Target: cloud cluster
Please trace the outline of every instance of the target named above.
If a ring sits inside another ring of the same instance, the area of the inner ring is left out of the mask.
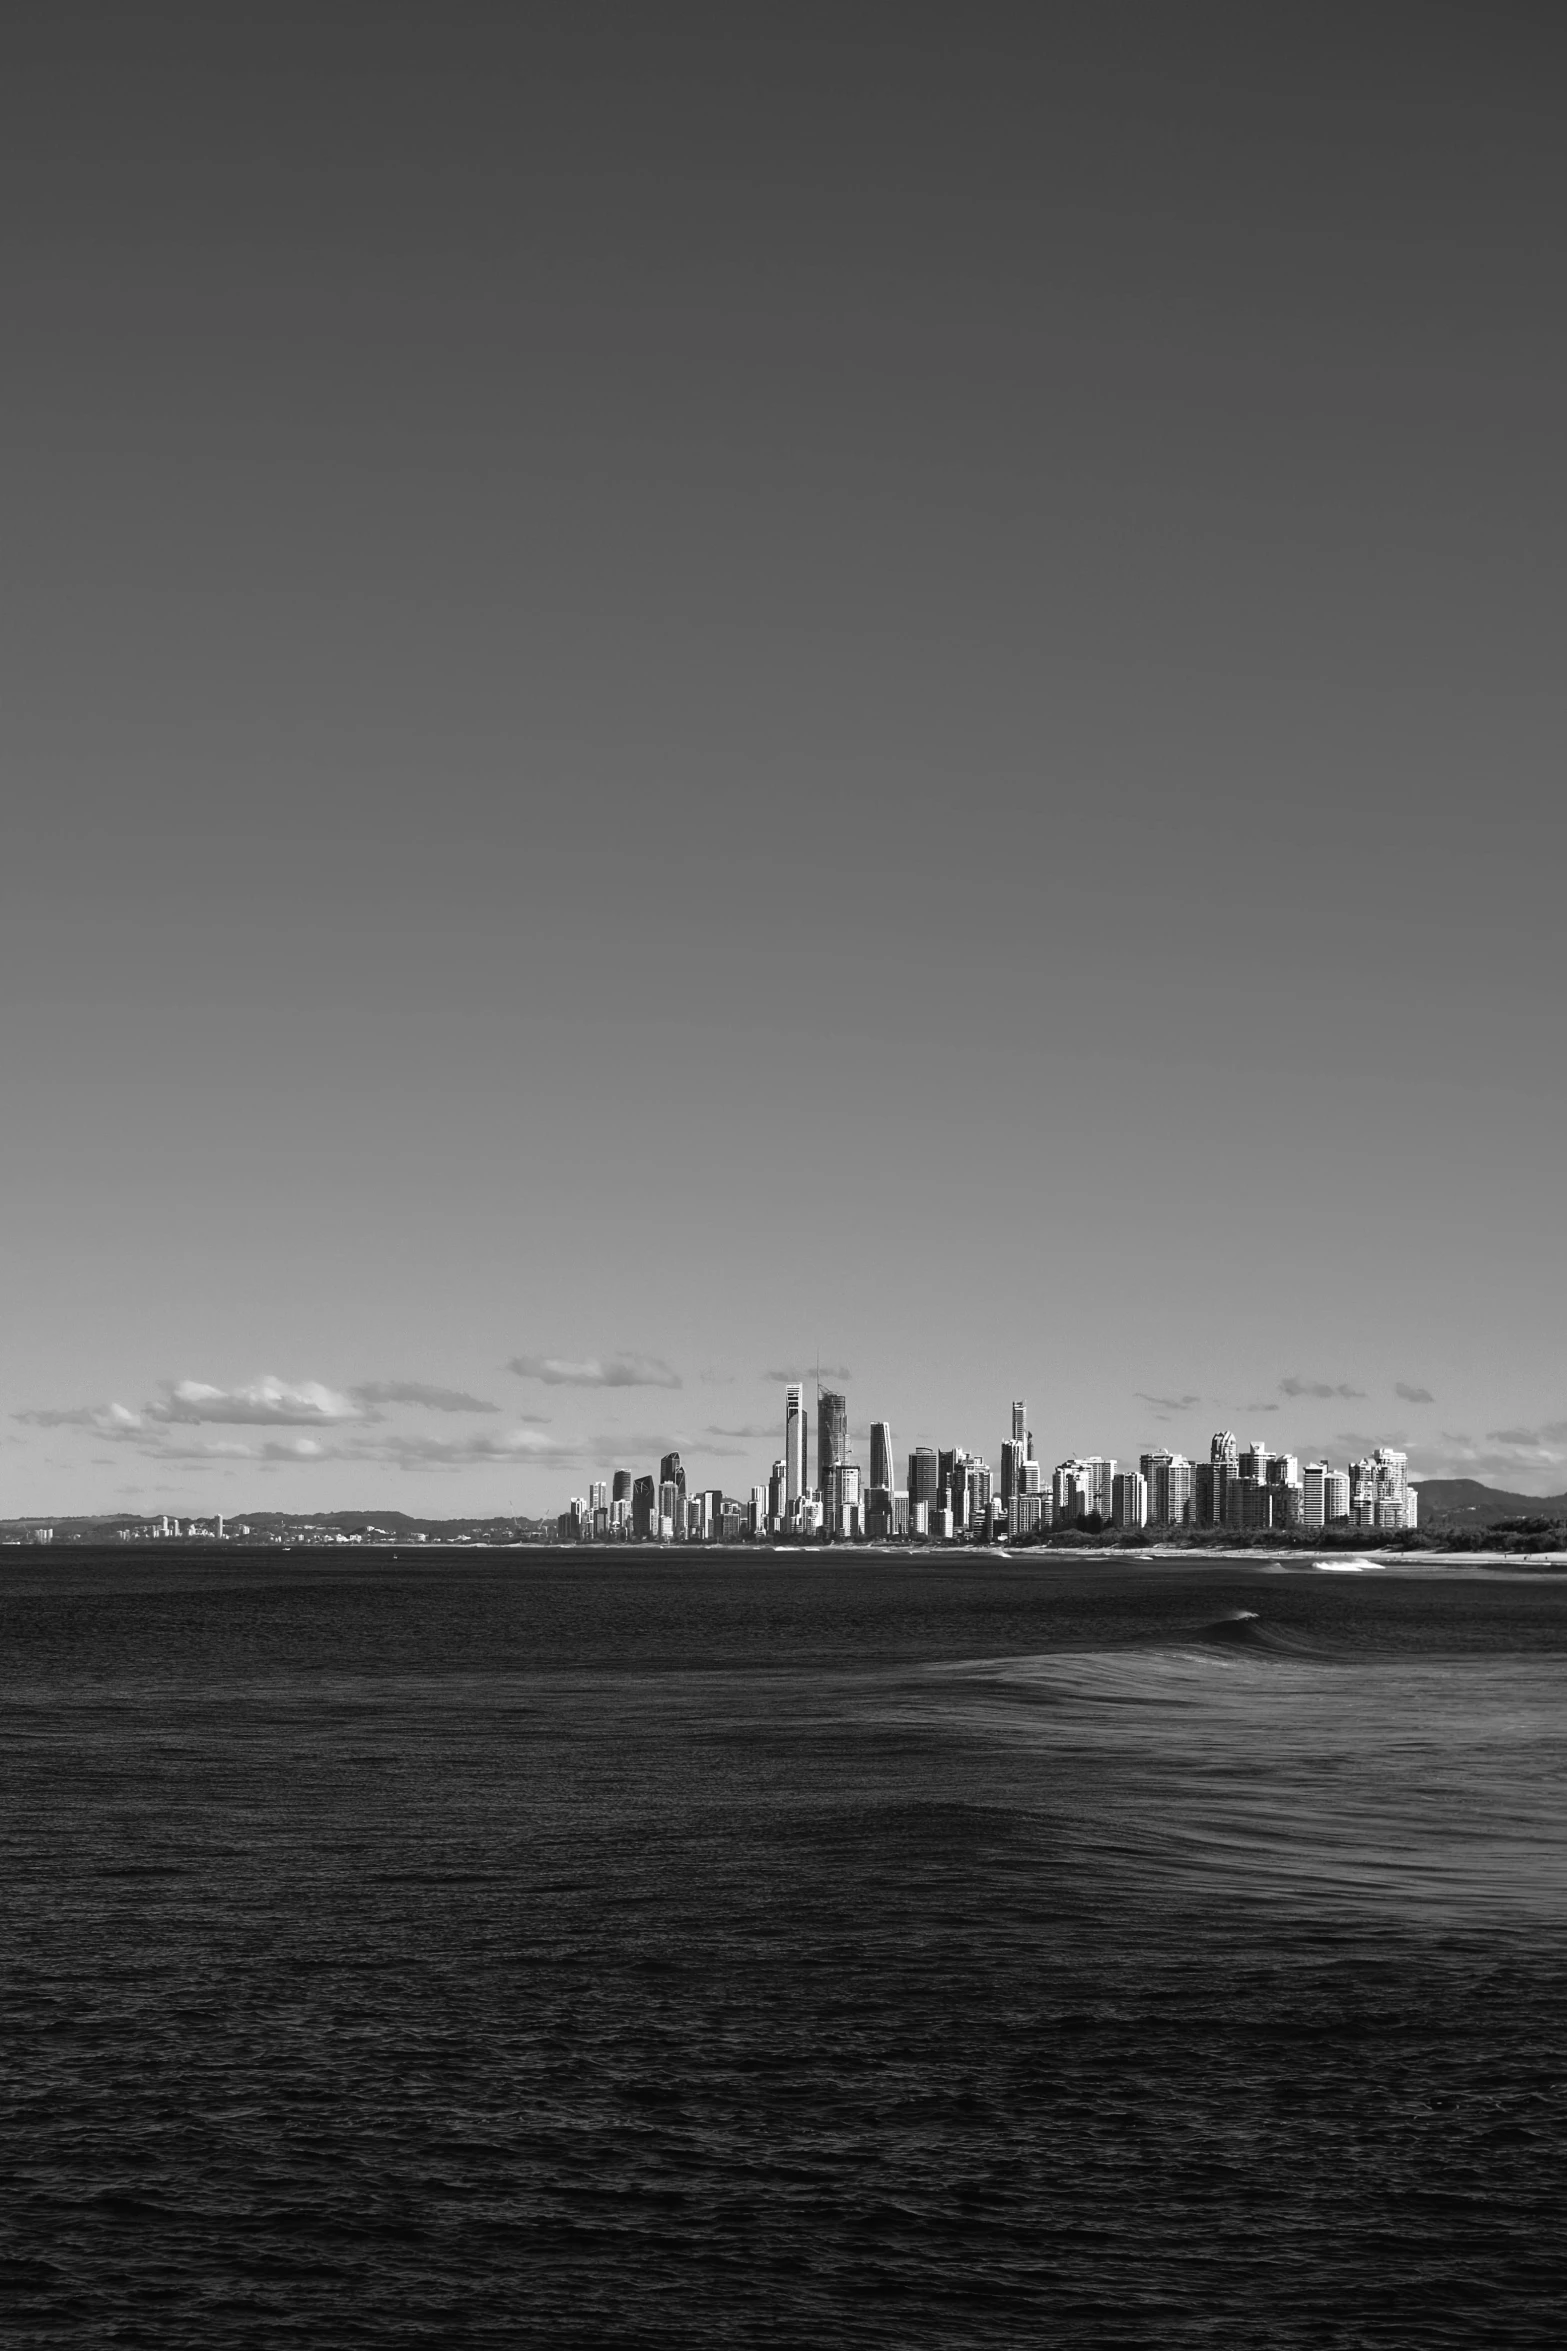
[[[245,1387],[225,1389],[188,1379],[168,1386],[161,1400],[146,1408],[145,1418],[165,1425],[210,1423],[257,1426],[333,1426],[362,1419],[362,1408],[351,1398],[314,1381],[292,1384],[268,1375]]]
[[[1430,1390],[1421,1385],[1400,1381],[1395,1384],[1395,1394],[1403,1401],[1414,1404],[1429,1404],[1436,1401]]]
[[[1363,1400],[1364,1393],[1345,1381],[1333,1382],[1305,1379],[1297,1375],[1291,1375],[1279,1380],[1280,1393],[1292,1398],[1328,1399],[1337,1398]]]
[[[450,1414],[497,1414],[502,1407],[462,1390],[411,1380],[383,1380],[359,1383],[350,1392],[355,1402],[370,1411],[382,1406],[413,1406]]]
[[[662,1358],[633,1353],[622,1353],[606,1358],[573,1359],[535,1354],[521,1354],[512,1358],[508,1368],[519,1377],[548,1384],[600,1388],[653,1387],[678,1390],[682,1385],[681,1376]]]
[[[266,1374],[250,1383],[230,1388],[194,1379],[167,1382],[157,1399],[135,1410],[121,1403],[30,1409],[12,1415],[20,1423],[51,1430],[73,1430],[126,1443],[154,1461],[194,1468],[239,1462],[270,1466],[352,1461],[407,1467],[570,1457],[573,1448],[540,1434],[538,1414],[520,1414],[513,1430],[451,1439],[381,1430],[382,1406],[406,1406],[439,1413],[496,1414],[500,1407],[464,1391],[412,1380],[368,1381],[342,1392],[316,1381],[291,1382]]]
[[[520,1427],[504,1432],[478,1432],[455,1437],[398,1433],[353,1448],[353,1458],[380,1460],[403,1470],[456,1468],[484,1464],[547,1460],[562,1463],[582,1456],[582,1448],[544,1434],[537,1427]]]
[[[765,1382],[784,1385],[816,1381],[818,1377],[824,1381],[852,1381],[854,1375],[847,1366],[826,1364],[818,1365],[813,1364],[765,1370],[761,1376]]]
[[[1164,1413],[1180,1413],[1193,1409],[1201,1400],[1199,1395],[1190,1393],[1177,1397],[1164,1396],[1141,1391],[1136,1391],[1137,1399]]]

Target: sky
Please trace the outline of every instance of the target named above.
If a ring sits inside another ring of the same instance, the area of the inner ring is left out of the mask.
[[[0,1514],[346,1508],[533,1513],[678,1446],[693,1482],[744,1492],[781,1451],[784,1379],[828,1366],[862,1430],[998,1454],[1023,1396],[1041,1456],[1206,1448],[1218,1427],[1311,1458],[1397,1443],[1417,1470],[1547,1493],[1567,1488],[1564,1286],[1567,471],[1567,35],[1554,9],[1505,7],[622,10],[72,8],[12,8],[0,44],[0,236],[7,294],[0,446]]]

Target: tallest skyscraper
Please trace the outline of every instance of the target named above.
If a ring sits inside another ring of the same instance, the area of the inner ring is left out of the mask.
[[[804,1492],[807,1467],[807,1434],[803,1387],[801,1383],[790,1383],[786,1389],[785,1461],[786,1511],[791,1522]]]

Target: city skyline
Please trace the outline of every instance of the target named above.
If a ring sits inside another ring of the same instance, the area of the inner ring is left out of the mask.
[[[98,1508],[194,1516],[272,1509],[400,1509],[439,1515],[555,1515],[564,1483],[615,1479],[615,1497],[629,1496],[634,1477],[742,1496],[782,1462],[790,1496],[822,1494],[823,1422],[829,1462],[852,1466],[857,1501],[882,1482],[872,1471],[890,1461],[897,1487],[910,1453],[950,1448],[955,1432],[928,1408],[903,1424],[854,1412],[847,1366],[831,1367],[842,1388],[788,1382],[774,1424],[651,1424],[643,1389],[684,1390],[675,1369],[662,1358],[627,1355],[577,1359],[543,1356],[514,1359],[511,1375],[544,1386],[634,1397],[644,1408],[612,1427],[559,1436],[553,1414],[514,1419],[475,1389],[412,1381],[366,1382],[342,1389],[264,1379],[231,1391],[188,1381],[138,1410],[121,1404],[41,1415],[49,1433],[124,1448],[120,1456],[164,1461],[172,1475],[162,1488],[138,1489]],[[1161,1411],[1124,1417],[1137,1434],[1104,1454],[1084,1449],[1082,1419],[1059,1430],[1034,1426],[1043,1416],[1014,1396],[994,1406],[990,1426],[969,1427],[956,1441],[989,1467],[1003,1499],[1025,1454],[1052,1472],[1058,1463],[1099,1462],[1106,1488],[1083,1505],[1111,1516],[1110,1474],[1162,1449],[1191,1462],[1206,1461],[1213,1418],[1201,1398],[1160,1399]],[[1406,1457],[1411,1481],[1470,1475],[1404,1432],[1415,1405],[1401,1392],[1385,1419],[1362,1412],[1360,1427],[1332,1428],[1330,1422],[1373,1399],[1286,1374],[1276,1397],[1236,1413],[1235,1448],[1341,1465],[1384,1449]],[[0,1516],[48,1518],[81,1514],[67,1501],[28,1501]],[[466,1433],[432,1441],[407,1423],[434,1415]],[[1486,1483],[1524,1494],[1560,1491],[1539,1475],[1529,1484],[1493,1476]],[[287,1496],[278,1491],[277,1472],[310,1470],[311,1483]],[[791,1484],[791,1430],[805,1431]],[[778,1403],[776,1382],[758,1385]]]
[[[1532,11],[1065,11],[1012,21],[560,23],[457,6],[422,25],[239,17],[79,34],[69,12],[31,11],[0,83],[8,274],[0,875],[0,1512],[339,1505],[543,1509],[594,1462],[679,1452],[702,1482],[767,1474],[773,1373],[790,1366],[914,1437],[996,1445],[993,1396],[1026,1393],[1043,1445],[1202,1446],[1212,1426],[1292,1426],[1303,1449],[1403,1446],[1420,1468],[1543,1493],[1567,1486],[1560,1191],[1567,1109],[1558,937],[1567,830],[1558,616],[1567,522],[1567,348],[1548,300],[1567,237],[1560,36]]]
[[[1361,1532],[1411,1532],[1417,1529],[1419,1491],[1405,1451],[1380,1444],[1338,1468],[1325,1456],[1314,1459],[1222,1429],[1211,1435],[1205,1460],[1194,1461],[1170,1446],[1150,1447],[1132,1464],[1114,1456],[1069,1454],[1050,1467],[1038,1453],[1026,1399],[1013,1398],[998,1478],[983,1452],[964,1446],[912,1446],[903,1478],[890,1422],[871,1422],[869,1471],[857,1461],[843,1394],[818,1387],[816,1477],[800,1447],[802,1386],[787,1385],[781,1420],[783,1448],[744,1500],[720,1484],[704,1491],[688,1481],[679,1453],[665,1454],[656,1477],[620,1466],[554,1515],[562,1538],[713,1542],[745,1537],[980,1540],[1033,1537],[1074,1525],[1121,1531],[1203,1528],[1241,1532],[1302,1531],[1352,1524]]]

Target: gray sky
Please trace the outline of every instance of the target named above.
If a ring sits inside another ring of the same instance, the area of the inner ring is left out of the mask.
[[[702,1481],[748,1486],[781,1447],[781,1375],[816,1358],[847,1369],[854,1422],[995,1453],[1022,1393],[1042,1452],[1201,1449],[1220,1424],[1309,1454],[1400,1441],[1418,1466],[1545,1492],[1566,1486],[1563,975],[1567,48],[1548,10],[1421,8],[787,12],[769,39],[734,12],[560,12],[554,34],[478,11],[271,13],[247,30],[196,11],[21,12],[0,56],[0,225],[7,292],[3,467],[0,1510],[334,1506],[534,1510],[677,1443]]]

